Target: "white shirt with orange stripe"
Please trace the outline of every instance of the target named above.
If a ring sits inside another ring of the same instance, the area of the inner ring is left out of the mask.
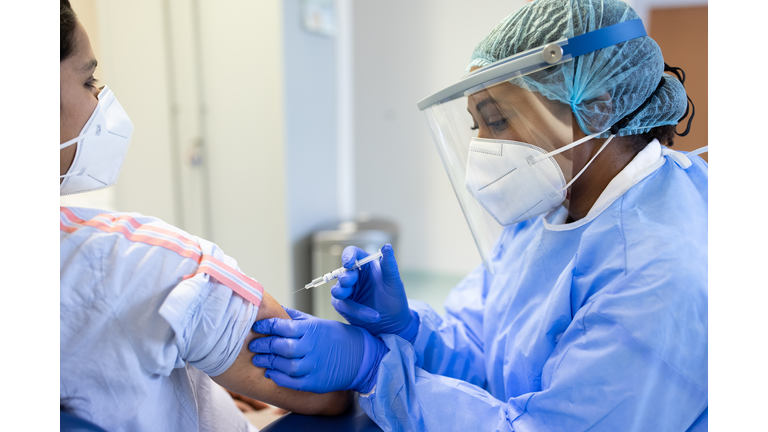
[[[155,218],[132,213],[116,213],[90,209],[61,207],[60,212],[60,395],[62,404],[74,414],[111,431],[132,431],[249,430],[250,425],[225,392],[207,377],[221,374],[232,365],[257,314],[263,290],[259,284],[239,271],[236,261],[222,252],[215,244],[188,234]]]

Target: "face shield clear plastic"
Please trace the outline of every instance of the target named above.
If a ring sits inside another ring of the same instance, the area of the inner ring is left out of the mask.
[[[593,51],[623,41],[616,38],[604,40],[585,48],[573,43],[574,38],[559,41],[515,55],[472,72],[457,83],[419,102],[419,108],[426,114],[437,149],[487,270],[493,273],[492,256],[504,230],[519,222],[548,212],[561,205],[568,206],[568,191],[566,187],[577,173],[573,172],[573,146],[597,135],[582,137],[569,105],[547,98],[526,84],[547,70],[572,60],[578,53],[575,49]]]

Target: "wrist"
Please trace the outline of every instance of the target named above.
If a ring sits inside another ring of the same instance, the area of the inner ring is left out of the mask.
[[[401,331],[396,334],[410,343],[413,344],[415,340],[418,333],[418,329],[420,324],[420,319],[418,314],[414,311],[409,309],[411,320],[409,324]]]
[[[375,385],[381,360],[388,351],[388,349],[382,340],[377,337],[372,336],[369,332],[361,328],[357,328],[362,332],[364,345],[363,356],[357,375],[349,389],[362,393],[369,393]]]

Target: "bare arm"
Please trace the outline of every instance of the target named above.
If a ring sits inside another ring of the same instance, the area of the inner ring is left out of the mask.
[[[351,400],[350,393],[346,391],[321,394],[293,390],[278,386],[271,380],[264,376],[265,369],[254,366],[252,362],[253,354],[248,349],[248,345],[251,340],[263,336],[250,331],[246,338],[239,354],[232,366],[220,375],[212,378],[215,382],[229,390],[300,414],[315,415],[336,415],[345,411]],[[278,302],[265,291],[257,316],[256,321],[274,317],[291,319]]]

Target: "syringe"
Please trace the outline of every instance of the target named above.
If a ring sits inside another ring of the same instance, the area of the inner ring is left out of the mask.
[[[357,261],[349,270],[343,267],[337,269],[313,280],[309,283],[305,285],[305,287],[296,291],[296,292],[307,289],[313,288],[324,284],[343,275],[347,272],[356,269],[358,269],[365,264],[382,257],[382,253],[380,249],[377,252]]]

